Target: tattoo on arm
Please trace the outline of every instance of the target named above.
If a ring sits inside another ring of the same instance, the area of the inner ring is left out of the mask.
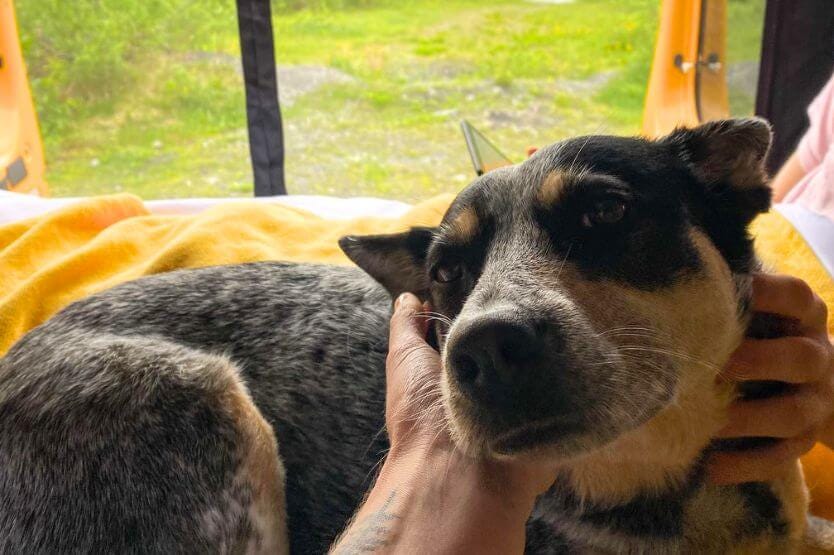
[[[346,534],[331,553],[331,555],[357,555],[373,553],[380,548],[389,546],[391,541],[391,522],[401,517],[389,511],[396,494],[396,489],[389,496],[381,507],[366,517],[362,521],[351,526],[354,530]]]

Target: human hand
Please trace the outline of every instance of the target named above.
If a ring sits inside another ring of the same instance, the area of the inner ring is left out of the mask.
[[[725,380],[740,383],[750,381],[778,381],[790,384],[785,393],[773,397],[751,400],[738,399],[729,408],[729,423],[718,435],[722,438],[763,437],[774,438],[778,441],[765,447],[733,452],[714,452],[708,462],[708,473],[712,483],[725,484],[769,480],[781,475],[819,440],[834,446],[834,349],[827,334],[827,309],[823,301],[800,279],[784,275],[755,274],[753,278],[752,310],[758,312],[775,314],[796,322],[796,335],[770,339],[745,339],[730,359],[721,376]]]
[[[397,298],[390,328],[389,351],[386,364],[386,423],[391,447],[374,486],[351,524],[333,548],[333,553],[393,553],[430,551],[434,553],[515,553],[524,551],[525,525],[537,496],[552,484],[556,472],[547,462],[497,461],[487,457],[472,458],[458,450],[450,437],[441,396],[442,365],[439,355],[425,340],[429,323],[420,313],[427,308],[413,295],[407,293]]]

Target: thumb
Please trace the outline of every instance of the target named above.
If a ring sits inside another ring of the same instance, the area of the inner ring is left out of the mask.
[[[425,341],[422,332],[423,328],[418,315],[423,306],[420,300],[411,293],[403,293],[396,300],[394,304],[394,312],[391,318],[389,341],[389,353],[394,353],[415,348]]]
[[[414,421],[426,408],[434,405],[441,365],[440,356],[425,340],[425,318],[421,317],[421,312],[424,308],[420,300],[412,294],[406,293],[399,297],[395,303],[390,326],[389,349],[386,364],[386,421],[389,426],[389,434],[396,435],[397,422]]]
[[[426,328],[426,321],[421,315],[421,311],[424,307],[417,297],[409,293],[405,293],[397,299],[391,320],[388,355],[386,366],[386,374],[390,384],[401,379],[409,379],[424,374],[428,376],[436,374],[440,366],[439,355],[425,340]]]

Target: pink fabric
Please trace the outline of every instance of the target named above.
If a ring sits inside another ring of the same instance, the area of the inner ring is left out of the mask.
[[[797,148],[798,158],[806,174],[788,193],[784,199],[784,203],[795,203],[834,220],[834,74],[808,108],[810,126]]]

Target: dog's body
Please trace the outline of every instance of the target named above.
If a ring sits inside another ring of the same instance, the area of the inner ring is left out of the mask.
[[[293,553],[323,553],[346,523],[374,478],[374,467],[388,447],[384,433],[384,368],[390,300],[385,290],[356,269],[265,263],[165,274],[133,282],[75,304],[18,343],[3,361],[4,397],[1,438],[3,501],[1,552],[78,551],[173,551],[177,545],[208,551],[220,538],[268,538],[281,528],[259,528],[259,519],[246,514],[255,489],[239,483],[282,480],[280,468],[243,469],[246,455],[235,455],[235,439],[247,424],[236,420],[201,377],[175,387],[164,378],[133,376],[149,365],[156,371],[191,366],[195,373],[214,365],[224,380],[245,382],[256,407],[274,429],[286,475],[287,514]],[[603,540],[614,548],[631,535],[648,546],[675,545],[689,529],[685,508],[700,503],[729,530],[744,531],[747,540],[777,532],[785,539],[790,522],[777,494],[765,484],[727,489],[707,500],[696,470],[691,479],[678,487],[606,507],[580,506],[577,495],[564,484],[542,498],[531,525],[530,541],[539,553],[558,552],[573,542],[556,531],[569,525],[577,535]],[[158,504],[192,498],[191,518],[182,523],[160,517]],[[188,467],[199,463],[216,476],[183,476]],[[697,515],[696,524],[709,526],[702,540],[713,541],[717,525]],[[107,445],[120,439],[132,443],[122,452]],[[191,429],[205,438],[181,440]],[[44,518],[65,523],[61,526],[43,526]],[[170,466],[146,468],[153,460]],[[12,403],[9,390],[19,391]],[[283,487],[270,492],[281,497]]]
[[[444,357],[444,397],[453,434],[460,447],[476,455],[553,457],[563,462],[553,488],[539,500],[528,527],[528,551],[538,553],[588,552],[786,552],[798,546],[804,532],[807,497],[799,468],[779,481],[725,487],[706,485],[702,463],[732,392],[715,384],[716,372],[745,334],[750,271],[756,267],[745,225],[769,203],[760,168],[770,134],[763,123],[746,121],[679,133],[657,143],[633,139],[591,138],[556,146],[518,167],[484,177],[460,196],[439,229],[343,242],[343,249],[384,287],[357,269],[271,263],[212,268],[147,277],[78,302],[23,338],[0,363],[0,552],[240,551],[324,553],[357,508],[388,445],[384,432],[384,373],[391,295],[408,288],[425,296],[448,320],[435,331]],[[583,195],[604,193],[603,201],[585,201]]]

